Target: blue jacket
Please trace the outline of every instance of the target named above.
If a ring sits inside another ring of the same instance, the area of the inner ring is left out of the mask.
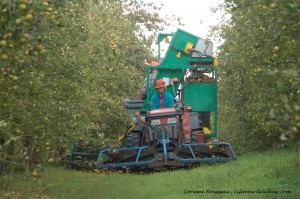
[[[163,103],[164,107],[162,108],[171,108],[175,106],[174,103],[174,98],[170,93],[166,92],[165,91],[163,98]],[[157,92],[152,96],[151,101],[151,105],[150,103],[151,110],[153,110],[161,108],[160,105],[160,98],[158,93]]]

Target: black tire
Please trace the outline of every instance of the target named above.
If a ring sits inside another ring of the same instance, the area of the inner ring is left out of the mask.
[[[198,134],[200,133],[196,132],[192,132],[191,139],[191,143],[194,144],[198,143]]]
[[[199,143],[198,136],[200,134],[202,134],[198,131],[194,132],[192,132],[191,138],[191,142],[192,144],[196,144]],[[205,141],[205,138],[204,139]]]
[[[129,148],[132,147],[140,147],[141,145],[141,133],[138,131],[134,131],[132,132],[125,137],[122,144],[124,148],[125,147]]]

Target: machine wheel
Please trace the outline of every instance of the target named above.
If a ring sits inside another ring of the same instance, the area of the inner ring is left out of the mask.
[[[141,135],[140,131],[134,131],[132,132],[125,137],[122,144],[125,147],[129,147],[127,148],[134,147],[140,147],[141,145]]]
[[[196,132],[192,132],[191,139],[191,143],[194,144],[198,143],[198,134],[200,133]]]
[[[198,135],[201,133],[198,131],[194,132],[192,132],[191,138],[191,142],[192,144],[196,144],[199,143],[198,139]]]

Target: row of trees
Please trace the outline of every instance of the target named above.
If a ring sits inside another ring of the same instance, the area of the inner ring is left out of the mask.
[[[0,59],[0,164],[2,169],[7,168],[30,169],[42,164],[49,160],[54,161],[51,157],[57,154],[66,152],[72,142],[78,142],[100,144],[107,143],[122,133],[126,127],[127,117],[124,107],[124,100],[136,94],[142,84],[146,61],[152,61],[151,45],[156,34],[166,24],[157,13],[158,7],[141,1],[114,0],[116,1],[104,0],[99,1],[85,0],[55,1],[6,0],[0,2]],[[147,30],[147,38],[143,32]]]
[[[219,59],[222,64],[219,70],[220,79],[219,80],[219,95],[220,127],[221,135],[227,140],[233,143],[236,148],[239,152],[245,152],[251,150],[262,150],[278,146],[299,144],[300,132],[300,64],[299,60],[300,46],[300,17],[299,13],[300,7],[300,2],[292,0],[283,1],[269,0],[232,0],[225,3],[219,8],[224,10],[229,17],[216,27],[213,30],[224,42],[220,49]]]
[[[161,30],[170,22],[160,18],[156,11],[160,8],[151,4],[136,0],[100,0],[41,1],[21,0],[0,1],[0,157],[1,173],[7,168],[21,170],[33,168],[50,160],[58,160],[49,157],[58,157],[67,150],[72,142],[78,141],[86,143],[107,144],[126,129],[127,116],[124,107],[124,100],[136,94],[143,81],[144,63],[153,59],[150,49],[157,31]],[[300,2],[291,0],[286,1],[256,0],[233,0],[220,5],[230,17],[218,26],[213,28],[213,32],[225,41],[220,49],[219,86],[219,113],[220,135],[234,145],[237,151],[263,150],[281,144],[299,143],[300,119],[300,104],[299,29],[299,18]]]

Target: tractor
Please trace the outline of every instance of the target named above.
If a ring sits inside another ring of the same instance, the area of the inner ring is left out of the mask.
[[[210,41],[200,38],[183,30],[179,29],[174,33],[160,33],[158,36],[158,66],[147,66],[146,99],[142,99],[126,100],[126,106],[130,120],[133,123],[119,139],[122,143],[121,147],[107,148],[88,146],[82,146],[78,144],[73,144],[73,149],[68,157],[71,168],[124,169],[142,170],[145,169],[176,168],[189,167],[205,163],[224,162],[235,160],[236,156],[230,144],[219,140],[217,136],[217,72],[218,59],[213,58],[213,46]],[[151,98],[156,92],[154,85],[150,81],[150,70],[155,69],[158,71],[154,80],[164,80],[167,90],[174,98],[175,107],[171,108],[163,108],[155,110],[150,109]],[[163,59],[160,59],[160,43],[168,36],[172,37],[169,47]]]
[[[219,140],[217,136],[217,68],[218,62],[216,58],[213,58],[213,46],[210,41],[200,38],[183,30],[179,29],[174,33],[160,33],[158,36],[158,54],[159,66],[147,66],[147,92],[146,99],[127,100],[126,105],[129,115],[133,123],[119,139],[122,143],[121,147],[115,148],[107,148],[99,150],[95,167],[99,169],[117,169],[125,168],[141,170],[145,169],[168,168],[175,168],[188,167],[204,163],[225,162],[237,159],[230,144]],[[151,98],[156,92],[154,85],[150,83],[150,71],[154,68],[158,70],[155,80],[162,79],[165,83],[167,87],[166,91],[173,95],[174,99],[175,107],[171,108],[163,108],[155,110],[150,109]],[[160,43],[168,36],[173,37],[163,59],[160,58]]]

